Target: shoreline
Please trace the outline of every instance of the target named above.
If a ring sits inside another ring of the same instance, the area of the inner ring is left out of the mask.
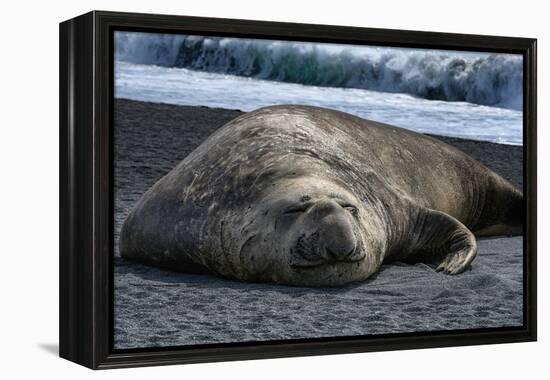
[[[119,98],[115,98],[115,103],[118,101],[139,103],[148,104],[152,106],[168,106],[172,107],[195,108],[207,109],[214,112],[219,111],[224,111],[235,112],[243,114],[248,112],[238,109],[218,107],[213,107],[201,105],[181,105],[170,103],[162,102],[158,102],[135,100],[128,98],[121,97]],[[428,133],[424,133],[413,131],[414,132],[427,135],[436,138],[449,139],[453,139],[460,140],[465,142],[484,143],[496,145],[508,146],[513,147],[523,147],[523,144],[515,144],[499,143],[491,141],[471,139],[456,136],[452,136],[440,135]]]

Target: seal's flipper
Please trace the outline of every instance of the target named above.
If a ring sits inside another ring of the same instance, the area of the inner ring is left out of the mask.
[[[417,250],[417,255],[412,254],[422,261],[426,261],[436,265],[436,271],[441,271],[447,274],[458,274],[464,271],[476,256],[477,252],[477,246],[475,238],[472,232],[458,220],[451,216],[442,212],[429,209],[422,209],[418,214],[416,220],[413,233],[415,241],[413,245]]]
[[[522,192],[518,191],[507,181],[493,173],[491,173],[490,181],[484,197],[484,205],[481,214],[472,229],[476,236],[494,236],[503,235],[514,236],[523,234],[524,212],[524,201]]]

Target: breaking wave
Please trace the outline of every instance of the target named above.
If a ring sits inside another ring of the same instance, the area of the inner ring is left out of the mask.
[[[431,100],[460,101],[521,110],[522,104],[523,61],[521,55],[451,52],[431,50],[368,47],[280,41],[123,32],[117,32],[115,42],[115,59],[135,63],[184,68],[214,73],[242,76],[260,79],[316,86],[354,88],[393,93],[404,93]]]

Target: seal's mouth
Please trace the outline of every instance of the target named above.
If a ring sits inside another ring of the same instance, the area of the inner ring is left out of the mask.
[[[304,259],[305,260],[292,260],[290,264],[291,268],[308,269],[312,269],[322,267],[326,267],[345,264],[352,264],[357,263],[363,260],[367,256],[363,253],[353,257],[348,260],[332,260],[328,261],[324,259],[318,260],[313,261]]]
[[[325,267],[346,264],[350,264],[357,263],[363,260],[366,256],[361,244],[359,243],[349,252],[344,255],[340,254],[336,254],[331,251],[329,247],[324,247],[320,244],[319,233],[314,233],[308,237],[302,236],[298,239],[296,245],[291,249],[290,266],[293,268],[315,268],[323,266]]]

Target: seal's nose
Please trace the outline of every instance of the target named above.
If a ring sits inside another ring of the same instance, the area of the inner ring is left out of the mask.
[[[356,249],[357,243],[350,216],[346,210],[333,200],[328,200],[320,202],[314,206],[319,219],[320,247],[322,256],[326,259],[332,261],[350,261]]]

